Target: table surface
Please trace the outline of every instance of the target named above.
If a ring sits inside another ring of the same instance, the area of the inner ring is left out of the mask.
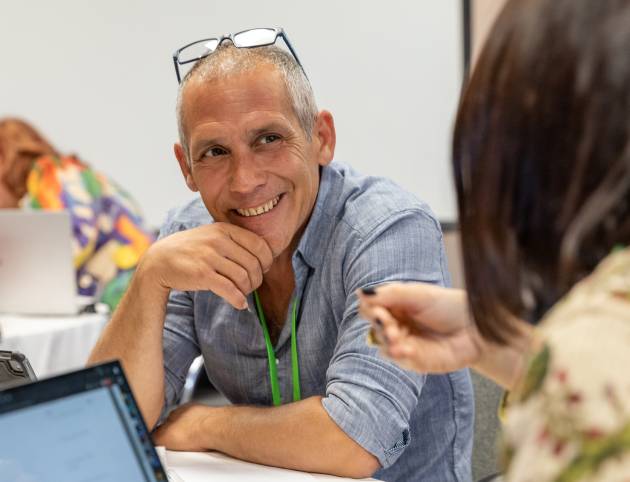
[[[90,353],[109,317],[107,313],[90,313],[71,316],[28,316],[0,314],[0,349],[22,352],[28,359],[37,377],[41,378],[67,371],[84,367]]]
[[[184,482],[206,482],[210,480],[214,482],[314,482],[353,480],[373,481],[376,479],[352,479],[321,474],[314,474],[266,466],[243,461],[215,452],[184,452],[166,451],[162,448],[157,448],[161,458],[166,461],[167,470],[175,482],[179,482],[177,478]]]

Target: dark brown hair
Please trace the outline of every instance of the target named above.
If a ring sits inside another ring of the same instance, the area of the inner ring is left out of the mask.
[[[507,313],[535,322],[578,281],[588,274],[618,244],[629,244],[630,235],[630,0],[511,0],[504,8],[490,35],[462,97],[454,134],[453,157],[467,286],[472,311],[481,333],[488,339],[504,343],[514,330]]]

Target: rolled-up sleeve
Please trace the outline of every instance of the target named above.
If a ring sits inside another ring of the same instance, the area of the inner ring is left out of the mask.
[[[192,293],[172,290],[168,298],[163,333],[163,357],[165,380],[165,394],[162,418],[179,400],[190,365],[200,352],[194,325],[194,303]],[[159,239],[189,228],[184,224],[175,220],[176,213],[172,210],[160,231]]]
[[[324,408],[335,423],[349,436],[366,450],[377,457],[382,467],[386,468],[393,464],[410,442],[409,420],[412,412],[416,407],[424,379],[424,375],[411,375],[392,365],[384,362],[375,354],[367,353],[363,354],[355,353],[340,357],[329,368],[326,396],[322,401]],[[365,334],[365,329],[359,335]]]
[[[403,452],[414,435],[410,430],[410,422],[413,412],[421,401],[421,392],[427,376],[407,371],[380,356],[377,348],[368,345],[366,341],[370,323],[358,316],[358,299],[355,293],[358,288],[396,281],[417,281],[441,284],[448,284],[441,231],[436,221],[429,215],[420,210],[411,210],[383,221],[371,232],[361,236],[349,245],[349,257],[344,261],[343,276],[345,303],[344,317],[339,327],[337,344],[327,372],[327,388],[322,403],[328,414],[345,433],[378,459],[383,469],[391,466]]]
[[[166,411],[178,402],[182,391],[189,368],[193,361],[200,353],[193,322],[193,303],[191,294],[173,290],[169,297],[163,334],[163,348],[165,383],[165,399],[164,406]]]

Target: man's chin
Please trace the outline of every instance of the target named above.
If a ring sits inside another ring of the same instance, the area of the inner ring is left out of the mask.
[[[270,248],[272,255],[275,260],[285,253],[286,253],[288,248],[288,243],[282,241],[277,239],[272,236],[266,235],[262,235],[263,238],[267,243]]]

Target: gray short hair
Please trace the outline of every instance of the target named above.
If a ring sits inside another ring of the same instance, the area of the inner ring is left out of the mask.
[[[188,82],[193,79],[199,79],[209,82],[218,78],[250,71],[262,65],[270,65],[274,67],[284,81],[290,103],[302,130],[310,142],[318,111],[312,87],[301,67],[289,53],[274,45],[254,48],[236,48],[230,41],[225,41],[210,55],[197,62],[191,70],[186,74],[179,87],[176,109],[179,137],[189,164],[190,164],[188,145],[183,128],[183,98]]]

